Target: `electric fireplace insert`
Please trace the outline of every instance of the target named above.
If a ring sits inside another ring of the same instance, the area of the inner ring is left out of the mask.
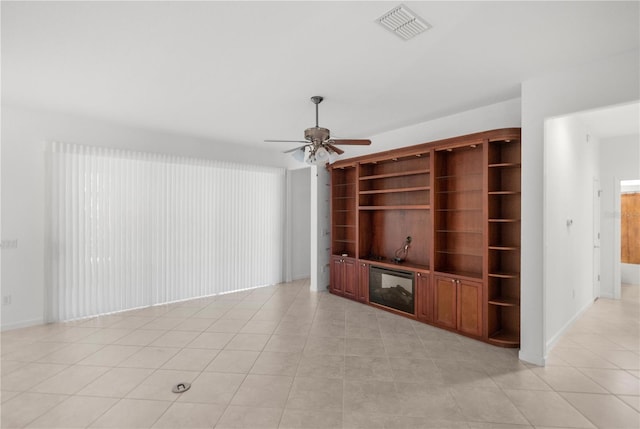
[[[373,266],[371,265],[369,279],[369,301],[410,314],[414,314],[414,274],[410,272]]]

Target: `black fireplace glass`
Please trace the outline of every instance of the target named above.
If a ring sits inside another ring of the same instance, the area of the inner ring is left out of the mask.
[[[410,314],[414,314],[414,273],[406,271],[384,268],[371,265],[369,279],[369,301]]]

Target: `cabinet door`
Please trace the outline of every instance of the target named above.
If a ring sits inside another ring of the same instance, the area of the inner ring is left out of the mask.
[[[419,320],[429,322],[433,322],[433,291],[431,287],[430,275],[426,273],[416,272],[416,301],[417,303],[416,308],[417,313],[416,315]]]
[[[359,266],[358,280],[359,286],[358,291],[357,300],[364,303],[368,303],[369,281],[369,264],[360,261]]]
[[[478,336],[482,335],[482,284],[478,283],[461,280],[457,280],[457,329],[462,332],[473,335]]]
[[[456,280],[448,277],[437,276],[435,277],[434,300],[434,311],[435,323],[450,328],[456,328],[457,315],[456,310],[456,293],[457,285]]]
[[[342,264],[344,280],[343,286],[344,296],[353,299],[357,299],[357,291],[359,287],[357,280],[357,269],[355,260],[354,259],[342,259]]]
[[[330,278],[331,278],[330,289],[331,292],[339,295],[343,295],[344,291],[344,280],[343,259],[339,257],[334,256],[333,258],[332,256]]]

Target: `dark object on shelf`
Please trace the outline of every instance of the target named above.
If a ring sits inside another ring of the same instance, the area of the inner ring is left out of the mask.
[[[412,240],[411,236],[408,236],[405,240],[402,247],[396,250],[394,259],[393,260],[394,262],[399,263],[403,262],[406,258],[408,254],[408,250],[410,246],[410,244]]]

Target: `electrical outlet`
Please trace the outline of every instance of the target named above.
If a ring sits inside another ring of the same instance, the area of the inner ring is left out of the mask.
[[[1,240],[0,243],[0,248],[5,249],[16,249],[18,246],[18,240],[16,239],[12,239],[10,240]]]
[[[3,295],[2,301],[3,305],[10,305],[12,301],[12,296],[10,295],[5,295],[4,297]]]

